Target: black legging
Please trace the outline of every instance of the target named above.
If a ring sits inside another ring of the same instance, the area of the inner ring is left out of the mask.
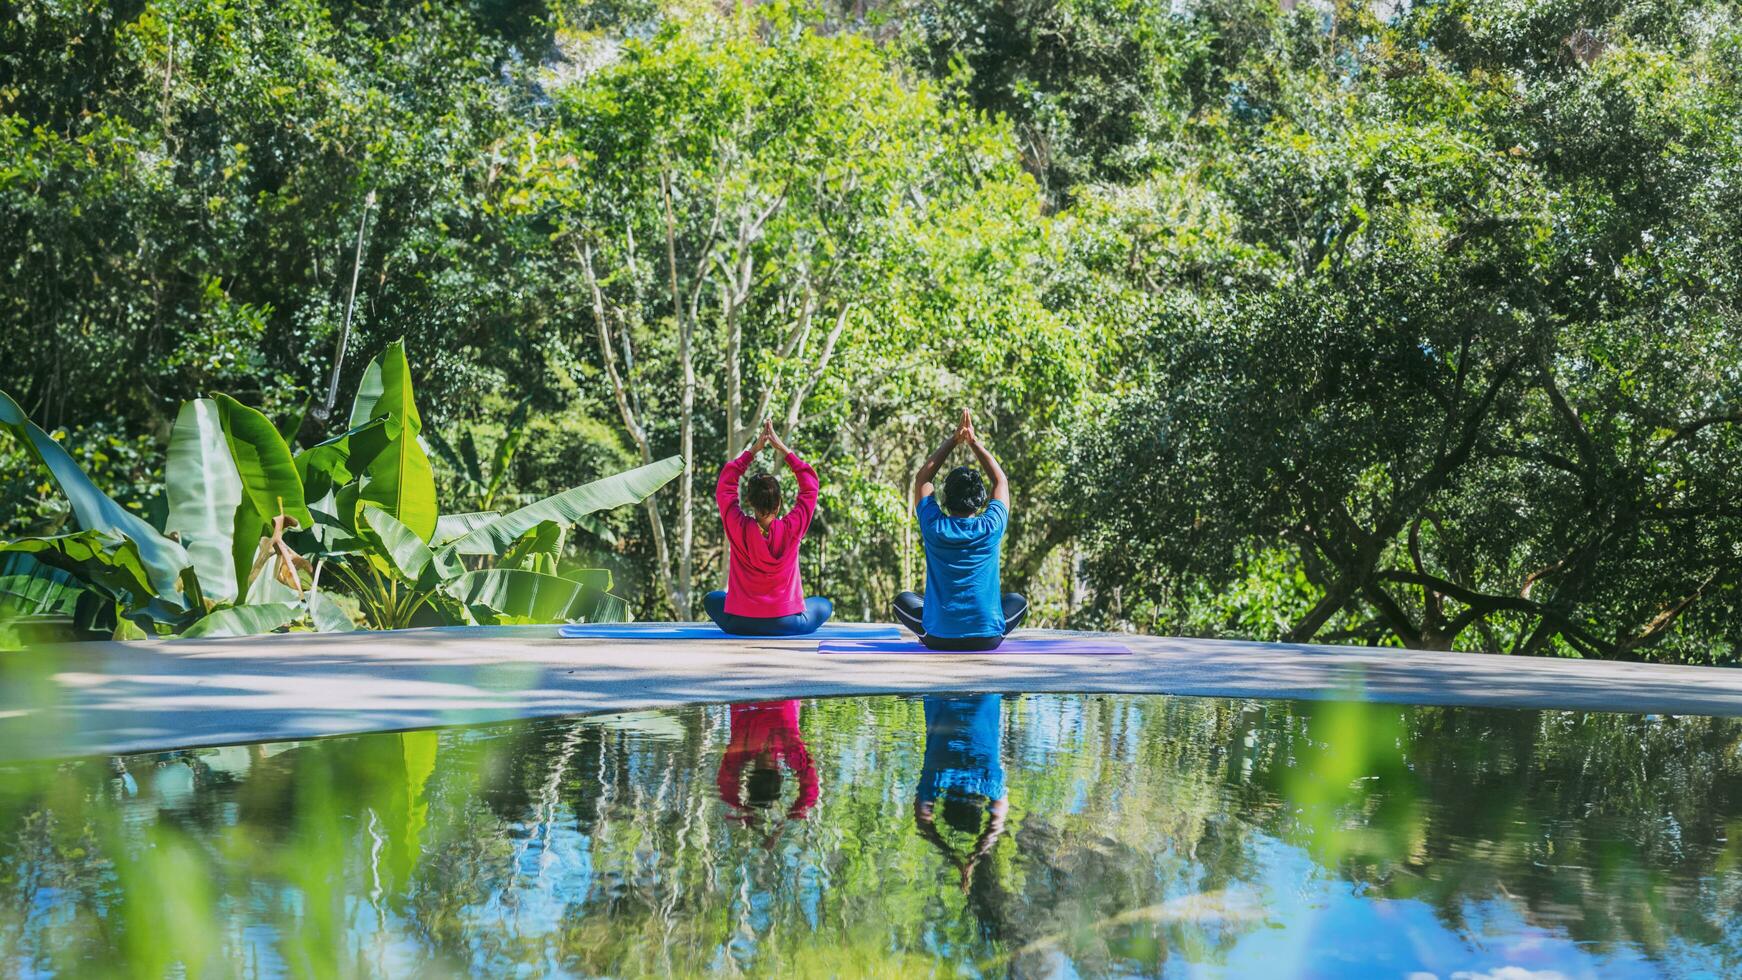
[[[943,651],[983,651],[997,649],[1007,634],[1019,627],[1025,618],[1029,604],[1022,595],[1014,593],[1003,594],[1001,602],[1004,622],[1004,635],[964,637],[940,637],[926,635],[923,626],[923,597],[916,593],[904,590],[893,599],[893,610],[897,621],[914,633],[927,648]]]

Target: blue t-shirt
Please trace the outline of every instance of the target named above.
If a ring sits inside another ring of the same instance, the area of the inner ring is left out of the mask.
[[[927,562],[922,625],[927,635],[948,638],[1000,636],[1005,632],[1000,587],[1000,558],[1001,544],[1008,522],[1007,505],[994,499],[980,515],[964,517],[947,516],[933,497],[927,495],[916,507]]]
[[[949,795],[964,798],[981,797],[993,802],[1003,799],[1006,791],[1004,771],[1001,764],[1001,694],[969,696],[925,696],[926,735],[924,765],[916,794],[917,802],[928,803]]]

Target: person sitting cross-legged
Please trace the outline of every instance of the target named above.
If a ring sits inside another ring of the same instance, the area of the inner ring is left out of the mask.
[[[933,452],[915,475],[913,501],[920,526],[926,561],[924,597],[909,591],[898,594],[893,602],[896,619],[932,650],[983,651],[996,649],[1027,615],[1027,601],[1019,594],[1000,592],[1001,545],[1009,520],[1009,486],[1003,470],[975,434],[970,413],[964,409],[958,429]],[[989,495],[979,471],[970,466],[956,467],[944,479],[942,506],[935,498],[933,477],[958,445],[967,445],[993,482]]]
[[[727,590],[707,593],[703,603],[707,615],[726,633],[757,636],[785,636],[812,634],[832,616],[833,604],[825,597],[805,598],[799,570],[799,549],[817,508],[819,481],[814,469],[792,452],[776,434],[767,419],[756,443],[721,469],[715,493],[729,550]],[[759,450],[772,445],[794,474],[799,488],[793,507],[782,514],[783,501],[779,481],[772,473],[758,473],[746,481],[744,496],[755,514],[747,515],[740,505],[740,483]]]

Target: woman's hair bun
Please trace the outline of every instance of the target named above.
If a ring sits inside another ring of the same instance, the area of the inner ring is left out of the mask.
[[[770,473],[757,473],[748,478],[744,490],[744,497],[756,514],[766,514],[778,511],[782,503],[782,495],[778,478]]]

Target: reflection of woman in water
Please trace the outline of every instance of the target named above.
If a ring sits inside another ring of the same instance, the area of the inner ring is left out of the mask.
[[[782,796],[783,768],[792,772],[800,782],[798,796],[786,813],[790,819],[803,819],[819,798],[819,779],[799,730],[800,703],[797,699],[732,705],[730,709],[730,741],[720,765],[717,782],[721,799],[734,811],[731,817],[753,825],[759,813],[773,807]]]
[[[1001,695],[927,696],[924,700],[926,731],[924,766],[914,803],[916,826],[921,835],[932,842],[959,869],[963,892],[969,891],[978,862],[992,851],[1004,829],[1008,805],[1000,754],[1002,730]],[[941,813],[945,825],[975,839],[967,855],[960,857],[937,826],[936,817]]]

